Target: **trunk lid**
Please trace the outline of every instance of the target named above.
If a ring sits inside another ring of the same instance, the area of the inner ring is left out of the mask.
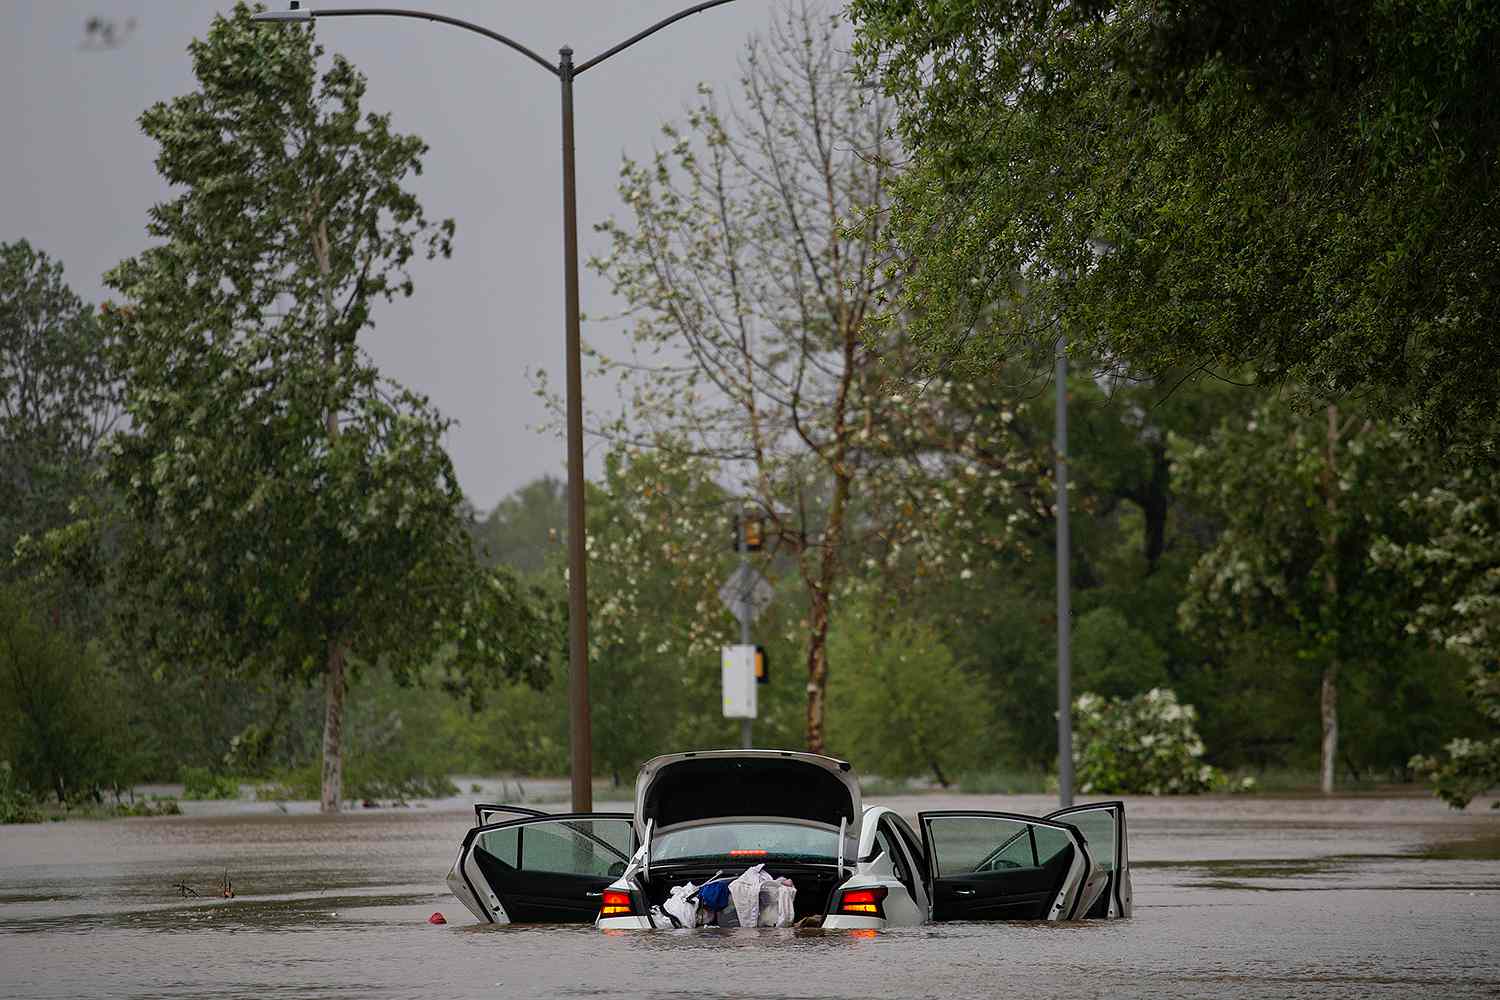
[[[780,817],[822,823],[837,829],[842,821],[857,844],[861,814],[860,788],[848,762],[812,753],[774,750],[713,750],[671,754],[655,758],[642,765],[637,781],[634,817],[640,842],[645,841],[648,820],[659,831],[678,824],[721,817],[757,818]]]

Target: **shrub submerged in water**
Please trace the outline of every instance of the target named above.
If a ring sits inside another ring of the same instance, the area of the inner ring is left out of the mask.
[[[1205,749],[1196,731],[1196,709],[1179,703],[1173,690],[1157,688],[1130,698],[1112,699],[1085,692],[1074,701],[1073,753],[1079,790],[1086,794],[1195,794],[1221,787],[1227,782],[1221,771],[1201,761]]]

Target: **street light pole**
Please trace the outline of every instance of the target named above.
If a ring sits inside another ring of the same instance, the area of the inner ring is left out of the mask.
[[[1072,807],[1073,802],[1073,772],[1071,718],[1071,615],[1070,550],[1067,451],[1067,365],[1065,336],[1059,336],[1055,344],[1056,436],[1055,440],[1056,528],[1057,670],[1058,712],[1057,734],[1060,808]]]
[[[592,811],[592,761],[588,666],[585,489],[583,454],[580,323],[573,95],[573,81],[578,75],[667,26],[694,13],[726,4],[733,0],[707,0],[673,14],[576,67],[569,47],[561,47],[559,62],[555,67],[531,49],[497,32],[460,19],[432,12],[392,8],[350,8],[315,10],[301,8],[299,0],[292,0],[289,11],[256,13],[251,20],[275,23],[308,23],[318,18],[340,16],[386,16],[427,20],[462,28],[507,46],[558,77],[561,85],[563,218],[565,285],[565,345],[567,364],[565,412],[568,474],[569,653],[570,744],[572,812]]]
[[[568,486],[570,713],[571,795],[573,812],[587,812],[592,810],[591,726],[588,676],[585,490],[583,467],[581,357],[573,91],[574,70],[571,47],[561,47],[558,71],[561,93],[566,349],[566,403]]]

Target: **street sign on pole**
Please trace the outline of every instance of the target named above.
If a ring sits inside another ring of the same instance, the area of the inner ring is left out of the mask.
[[[756,648],[752,645],[732,645],[722,647],[721,666],[723,701],[723,715],[727,718],[754,719],[757,714],[757,689],[755,669]]]
[[[718,592],[720,599],[742,624],[753,622],[770,604],[774,596],[774,589],[765,577],[746,563],[742,563],[723,584]]]

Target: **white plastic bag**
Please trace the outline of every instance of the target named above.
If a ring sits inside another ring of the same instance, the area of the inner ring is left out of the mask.
[[[794,904],[796,889],[789,879],[782,878],[766,881],[760,885],[758,927],[790,927],[794,921]]]
[[[677,920],[682,927],[691,928],[698,925],[699,903],[696,897],[689,899],[700,887],[690,882],[685,885],[671,888],[668,899],[662,904],[662,909]]]
[[[729,890],[736,914],[739,927],[758,927],[761,888],[762,884],[771,881],[772,877],[765,872],[763,864],[758,864],[748,869],[730,883]]]

